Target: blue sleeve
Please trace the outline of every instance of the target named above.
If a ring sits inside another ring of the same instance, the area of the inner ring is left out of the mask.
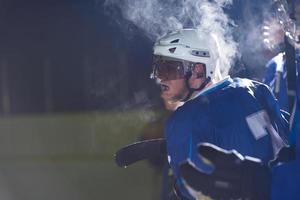
[[[204,114],[206,112],[198,112],[196,118],[195,113],[196,112],[193,106],[185,105],[185,109],[180,109],[175,112],[171,117],[167,124],[166,133],[167,144],[168,160],[171,167],[174,172],[175,176],[178,177],[179,171],[178,166],[183,162],[189,159],[195,163],[198,167],[202,167],[206,169],[207,166],[202,163],[198,155],[197,150],[197,145],[202,141],[209,141],[209,136],[208,125],[208,121]],[[203,120],[199,120],[200,117]],[[197,118],[197,122],[194,121],[196,120]]]
[[[279,134],[286,143],[288,143],[289,127],[288,118],[287,120],[285,114],[281,111],[278,103],[276,99],[270,90],[269,87],[263,84],[259,84],[257,87],[257,91],[256,92],[260,102],[267,111],[271,119],[271,121],[273,121],[276,123],[278,131]]]
[[[204,117],[202,123],[195,123],[195,116],[194,118],[195,109],[186,104],[184,109],[179,109],[172,115],[167,124],[166,129],[167,148],[168,158],[169,163],[176,179],[176,183],[182,194],[183,195],[190,199],[194,198],[188,193],[186,189],[182,183],[179,173],[179,168],[180,164],[188,160],[188,159],[195,163],[197,167],[201,168],[204,170],[210,170],[211,172],[211,167],[204,164],[200,159],[197,152],[197,146],[199,142],[204,141],[206,131],[205,130],[207,126]],[[196,127],[201,129],[202,127],[202,132],[195,132]]]

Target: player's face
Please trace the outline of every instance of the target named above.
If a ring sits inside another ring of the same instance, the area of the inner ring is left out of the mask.
[[[188,90],[186,86],[185,79],[184,66],[183,61],[166,59],[162,57],[156,56],[153,61],[153,74],[157,81],[160,86],[161,92],[161,97],[163,100],[165,104],[166,109],[170,110],[174,110],[180,102],[180,101],[184,99],[188,93]]]
[[[163,100],[167,108],[167,105],[177,105],[178,102],[182,100],[187,96],[188,92],[188,90],[186,86],[185,79],[178,79],[174,80],[163,80],[158,84],[160,84],[161,92],[161,97]]]

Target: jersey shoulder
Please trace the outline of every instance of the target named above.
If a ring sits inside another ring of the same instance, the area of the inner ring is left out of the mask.
[[[263,93],[271,93],[269,86],[264,83],[257,81],[249,79],[243,78],[234,78],[232,84],[229,85],[229,87],[238,89],[244,89],[248,91]]]

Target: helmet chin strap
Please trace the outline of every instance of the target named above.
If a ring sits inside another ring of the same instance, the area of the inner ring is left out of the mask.
[[[185,77],[185,83],[188,90],[188,93],[185,98],[181,100],[181,102],[185,102],[190,99],[190,98],[195,91],[201,91],[211,80],[210,76],[209,78],[208,76],[203,83],[197,88],[191,88],[189,82],[189,80],[192,74],[191,72],[188,72]]]

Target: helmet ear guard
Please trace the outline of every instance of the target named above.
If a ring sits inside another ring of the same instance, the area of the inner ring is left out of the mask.
[[[194,66],[192,70],[192,74],[193,73],[195,74],[197,79],[201,78],[205,78],[206,76],[206,68],[205,64],[200,63],[196,63],[195,65],[194,63]]]

